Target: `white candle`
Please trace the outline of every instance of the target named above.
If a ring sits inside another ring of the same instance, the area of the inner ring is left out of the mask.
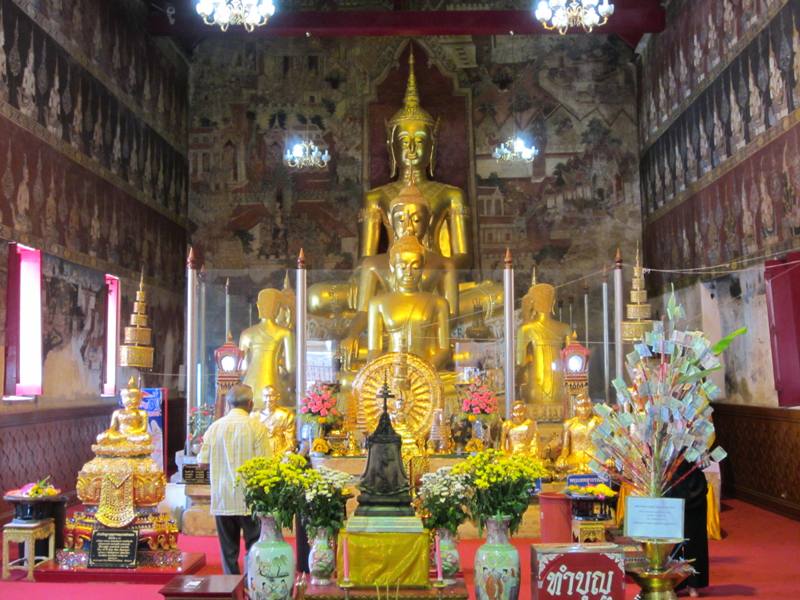
[[[435,536],[435,555],[437,575],[437,581],[443,581],[442,564],[441,554],[440,547],[440,540],[438,532]]]

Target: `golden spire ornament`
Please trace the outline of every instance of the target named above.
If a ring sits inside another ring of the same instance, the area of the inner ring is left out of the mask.
[[[645,333],[651,329],[653,324],[651,317],[651,307],[647,300],[647,293],[644,280],[644,269],[641,265],[638,245],[630,295],[630,302],[626,307],[627,320],[622,322],[622,338],[626,341],[638,341],[642,339]]]
[[[144,369],[152,369],[153,365],[154,349],[152,345],[152,331],[148,324],[146,294],[143,287],[143,272],[142,272],[136,298],[130,320],[130,325],[124,328],[124,343],[120,347],[120,366]]]
[[[436,126],[436,121],[420,104],[420,99],[417,86],[414,68],[414,64],[413,44],[410,49],[408,62],[409,66],[409,72],[406,90],[403,103],[403,107],[397,111],[388,123],[389,130],[406,121],[413,120],[419,121],[431,126]]]

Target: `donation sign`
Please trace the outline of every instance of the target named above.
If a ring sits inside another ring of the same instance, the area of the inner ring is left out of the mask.
[[[684,539],[684,500],[680,498],[650,497],[642,497],[626,496],[624,530],[625,536],[635,539]]]
[[[624,591],[625,578],[624,567],[624,554],[622,548],[613,544],[596,544],[580,545],[558,544],[533,544],[531,557],[533,581],[533,600],[616,600],[625,596]]]

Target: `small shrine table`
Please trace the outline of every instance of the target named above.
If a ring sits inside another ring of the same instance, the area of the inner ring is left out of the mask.
[[[18,523],[23,522],[35,521],[52,518],[55,524],[55,548],[63,548],[64,543],[63,534],[66,521],[66,503],[68,498],[65,494],[38,497],[34,498],[9,494],[3,496],[3,500],[11,504],[14,508],[14,522]],[[44,554],[47,550],[46,541],[37,543],[36,554]]]
[[[27,571],[27,581],[34,581],[33,571],[37,565],[53,559],[55,554],[55,528],[53,518],[6,523],[3,527],[2,578],[7,580],[10,576],[10,570],[14,569]],[[8,546],[12,543],[19,543],[24,545],[24,551],[18,559],[11,561]],[[35,545],[37,540],[47,540],[47,556],[36,556]]]
[[[389,597],[399,600],[468,600],[469,596],[467,588],[463,578],[458,578],[454,584],[440,588],[403,588],[397,589],[391,586],[382,588],[356,587],[345,589],[339,587],[335,584],[321,586],[309,585],[298,588],[297,600],[339,600],[343,599],[364,600],[384,600]]]
[[[183,600],[192,599],[215,600],[244,600],[244,577],[240,575],[213,575],[201,576],[181,575],[175,577],[158,591],[167,600]]]

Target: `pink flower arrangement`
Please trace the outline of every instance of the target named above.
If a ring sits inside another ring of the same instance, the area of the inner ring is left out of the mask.
[[[337,399],[329,386],[318,384],[312,387],[304,398],[300,410],[302,414],[310,418],[316,418],[321,422],[327,422],[333,420],[333,418],[339,416],[339,412],[336,408]]]
[[[473,420],[477,417],[491,415],[496,413],[498,404],[497,398],[492,390],[484,383],[479,381],[470,385],[467,390],[466,395],[462,402],[462,411]]]

